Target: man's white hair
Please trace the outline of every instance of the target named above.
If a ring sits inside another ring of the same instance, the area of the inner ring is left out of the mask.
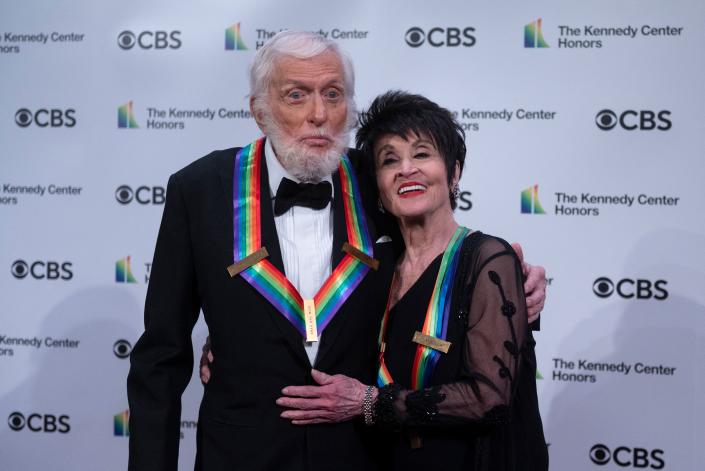
[[[342,64],[346,99],[348,107],[348,126],[351,127],[355,124],[356,110],[354,99],[354,89],[355,81],[352,60],[335,42],[316,33],[290,30],[286,30],[278,33],[265,43],[257,52],[250,69],[250,95],[253,99],[254,110],[267,111],[268,107],[266,96],[272,79],[276,62],[279,58],[287,56],[303,59],[308,59],[330,51],[336,54]]]

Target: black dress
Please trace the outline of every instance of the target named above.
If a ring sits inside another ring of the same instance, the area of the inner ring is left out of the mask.
[[[474,231],[463,242],[453,290],[447,338],[452,344],[447,354],[442,355],[430,379],[430,387],[420,391],[410,391],[412,366],[417,344],[411,341],[414,332],[421,329],[443,255],[438,256],[391,310],[386,340],[385,361],[395,383],[381,389],[375,409],[380,427],[389,433],[382,433],[383,469],[530,471],[548,469],[548,455],[538,408],[535,378],[536,366],[533,337],[528,326],[521,269],[513,249],[503,240]]]

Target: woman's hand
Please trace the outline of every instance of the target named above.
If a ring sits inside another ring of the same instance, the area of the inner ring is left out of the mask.
[[[366,386],[357,380],[343,375],[330,375],[313,369],[311,373],[318,386],[287,386],[282,391],[283,396],[275,401],[279,405],[290,409],[281,413],[281,418],[290,419],[296,425],[338,422],[349,420],[363,413],[363,403]],[[377,390],[373,389],[373,400],[376,396]]]

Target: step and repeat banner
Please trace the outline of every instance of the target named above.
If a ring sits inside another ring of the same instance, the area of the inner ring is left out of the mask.
[[[129,432],[126,387],[130,351],[143,330],[143,305],[169,175],[212,150],[247,144],[260,134],[248,109],[248,67],[258,47],[283,28],[314,31],[335,40],[352,56],[356,69],[358,107],[365,108],[374,96],[391,88],[424,94],[453,111],[467,134],[468,157],[456,219],[464,225],[522,243],[528,261],[547,267],[548,299],[537,340],[539,399],[553,470],[705,469],[705,201],[701,189],[705,171],[705,4],[701,1],[482,2],[362,1],[345,3],[259,0],[184,2],[23,1],[0,5],[0,397],[0,469],[125,470]],[[192,469],[201,387],[196,368],[182,402],[180,470]],[[201,319],[193,332],[197,358],[208,331]]]

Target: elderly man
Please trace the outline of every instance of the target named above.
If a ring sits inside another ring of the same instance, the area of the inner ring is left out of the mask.
[[[285,385],[313,384],[312,367],[330,374],[344,374],[372,384],[375,374],[377,332],[393,268],[392,253],[366,213],[355,169],[356,153],[345,149],[355,119],[353,66],[333,42],[314,34],[289,31],[278,34],[258,51],[250,74],[251,110],[265,137],[243,147],[214,152],[171,176],[155,253],[145,307],[145,331],[132,352],[128,388],[130,411],[130,470],[175,470],[177,466],[181,396],[193,372],[192,329],[202,308],[209,329],[215,362],[200,406],[196,470],[283,469],[289,470],[374,469],[371,443],[360,420],[322,426],[296,426],[280,417],[282,409],[275,403]],[[543,270],[538,268],[531,275],[533,312],[540,310],[544,297]]]

